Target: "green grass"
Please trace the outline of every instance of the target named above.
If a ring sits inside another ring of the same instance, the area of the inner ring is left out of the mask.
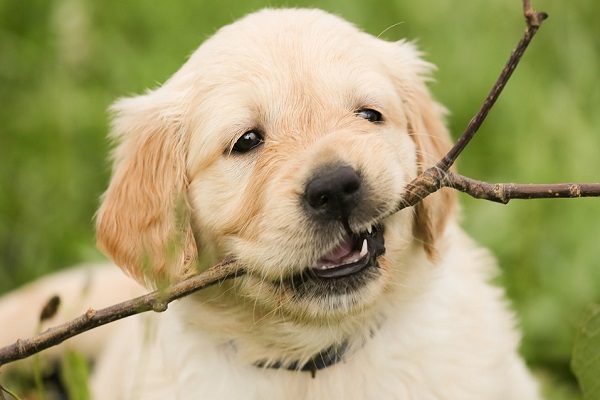
[[[452,112],[449,123],[456,137],[479,106],[524,28],[519,0],[497,2],[434,0],[425,3],[387,0],[356,2],[322,1],[279,1],[177,2],[61,0],[0,0],[0,294],[42,274],[79,262],[102,258],[94,246],[93,216],[108,179],[106,107],[117,97],[140,92],[165,80],[203,40],[220,26],[263,6],[318,6],[341,15],[372,33],[393,41],[405,37],[417,39],[431,61],[440,66],[433,92]],[[600,25],[597,19],[600,7],[595,0],[564,2],[536,1],[534,5],[550,14],[506,90],[477,137],[458,162],[463,174],[489,181],[548,182],[571,181],[600,181]],[[464,226],[477,240],[497,254],[504,273],[500,279],[514,301],[525,332],[523,353],[548,386],[549,399],[571,400],[580,398],[568,366],[577,324],[588,303],[600,301],[600,203],[599,199],[516,201],[505,207],[463,197]]]

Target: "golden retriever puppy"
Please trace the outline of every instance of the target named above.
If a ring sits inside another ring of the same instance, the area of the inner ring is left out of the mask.
[[[444,109],[433,100],[425,85],[432,67],[409,42],[389,43],[362,32],[341,19],[318,10],[265,10],[248,16],[216,32],[162,87],[137,97],[119,100],[113,107],[114,172],[97,217],[98,246],[132,277],[150,288],[175,282],[231,256],[241,263],[248,273],[176,302],[165,313],[136,317],[123,323],[99,359],[93,387],[96,399],[431,399],[479,400],[538,399],[538,388],[517,352],[519,336],[501,290],[487,283],[496,271],[492,257],[472,242],[457,225],[455,195],[446,189],[427,198],[418,207],[391,214],[409,182],[446,152],[450,142],[443,120]]]

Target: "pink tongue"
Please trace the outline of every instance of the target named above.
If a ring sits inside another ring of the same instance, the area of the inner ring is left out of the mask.
[[[352,253],[352,241],[350,237],[346,236],[345,240],[328,254],[324,256],[321,260],[327,262],[334,264],[341,264],[344,258],[345,258]]]

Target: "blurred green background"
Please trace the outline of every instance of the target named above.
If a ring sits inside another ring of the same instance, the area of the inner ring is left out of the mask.
[[[480,105],[524,28],[520,0],[474,1],[431,0],[426,2],[390,0],[351,1],[269,0],[189,1],[107,0],[0,0],[0,294],[52,270],[76,263],[103,258],[94,247],[93,216],[109,177],[106,107],[117,97],[137,93],[164,82],[199,44],[219,27],[249,12],[267,6],[318,6],[347,18],[370,33],[392,41],[402,38],[417,39],[428,59],[440,67],[431,90],[451,110],[450,126],[456,138]],[[600,4],[595,0],[580,0],[575,2],[538,0],[533,6],[550,14],[514,76],[474,142],[460,158],[459,169],[466,175],[491,182],[510,181],[524,182],[600,181]],[[568,365],[578,319],[588,302],[600,302],[600,199],[514,201],[508,207],[463,197],[463,221],[469,233],[498,256],[503,273],[500,282],[506,286],[525,331],[523,354],[544,382],[549,399],[580,399]]]

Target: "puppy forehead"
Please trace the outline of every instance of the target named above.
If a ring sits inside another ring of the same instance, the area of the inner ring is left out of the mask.
[[[246,54],[255,54],[257,58],[263,57],[274,50],[278,52],[285,49],[285,57],[293,57],[297,54],[302,56],[307,50],[317,57],[322,57],[322,52],[331,53],[334,58],[338,52],[347,52],[348,48],[358,47],[360,38],[370,37],[345,20],[320,10],[312,9],[266,9],[247,16],[233,23],[222,28],[202,46],[212,51],[211,47],[219,48],[217,52],[225,56],[233,53],[234,57]]]
[[[369,81],[367,75],[376,75],[381,68],[380,56],[386,43],[360,31],[348,22],[320,10],[288,9],[271,10],[267,9],[251,15],[220,30],[194,53],[188,62],[191,75],[197,73],[200,79],[197,83],[200,91],[206,86],[212,89],[225,89],[229,85],[237,85],[231,90],[245,89],[261,93],[282,95],[290,92],[282,89],[302,90],[308,88],[311,82],[338,89],[351,88],[358,81]]]
[[[196,159],[212,160],[245,131],[256,128],[279,128],[305,130],[309,124],[330,123],[334,119],[361,107],[376,108],[385,113],[388,106],[401,104],[389,77],[389,71],[384,58],[393,45],[362,32],[346,21],[320,10],[292,9],[267,10],[250,15],[221,29],[201,46],[173,79],[192,92],[189,113],[192,117],[193,125],[192,145],[197,149],[203,147],[206,152],[196,154]]]

